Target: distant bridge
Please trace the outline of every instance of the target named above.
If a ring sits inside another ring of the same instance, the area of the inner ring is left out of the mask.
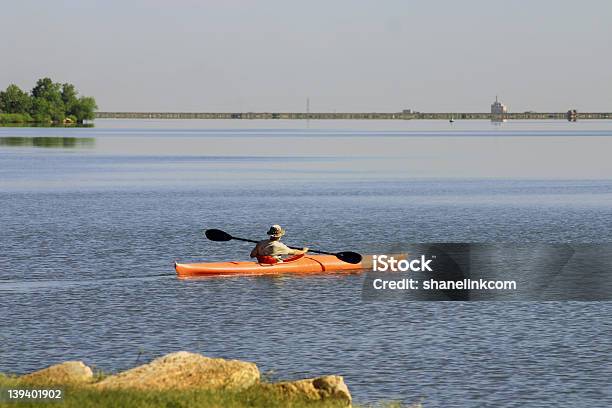
[[[483,113],[471,113],[451,112],[429,113],[413,112],[409,113],[399,112],[392,113],[378,112],[359,112],[331,113],[327,112],[317,113],[291,112],[167,112],[96,112],[96,118],[105,119],[109,118],[116,119],[245,119],[249,120],[264,119],[299,120],[420,120],[448,120],[452,119],[459,120],[540,120],[563,119],[568,120],[568,112],[532,112],[499,114]],[[584,113],[578,112],[573,114],[572,118],[577,120],[598,119],[612,119],[612,112],[600,112]]]

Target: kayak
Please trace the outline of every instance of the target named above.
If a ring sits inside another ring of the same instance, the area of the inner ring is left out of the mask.
[[[269,275],[289,273],[299,273],[304,274],[334,272],[351,271],[356,271],[364,269],[367,267],[363,262],[356,264],[352,264],[341,261],[336,256],[330,255],[307,255],[296,260],[288,262],[284,262],[273,264],[263,264],[248,261],[240,262],[191,263],[184,264],[175,262],[175,267],[178,277],[183,278],[206,276],[217,276],[221,275],[242,276],[248,276]]]

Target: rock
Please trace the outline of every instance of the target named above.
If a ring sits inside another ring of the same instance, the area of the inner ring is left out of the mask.
[[[95,385],[96,388],[104,389],[115,388],[128,388],[148,390],[185,389],[193,388],[208,389],[242,389],[247,388],[259,382],[260,374],[258,368],[254,363],[216,358],[210,358],[198,354],[181,351],[158,358],[149,363],[106,378]]]
[[[343,402],[350,407],[352,398],[348,389],[341,376],[332,375],[315,378],[288,382],[283,382],[261,385],[278,392],[287,397],[291,397],[304,398],[309,400],[318,401],[324,400],[329,401],[333,400]]]
[[[19,377],[19,380],[30,383],[66,385],[83,384],[90,383],[93,379],[93,373],[91,369],[81,361],[69,361],[63,363],[54,365],[38,371]]]

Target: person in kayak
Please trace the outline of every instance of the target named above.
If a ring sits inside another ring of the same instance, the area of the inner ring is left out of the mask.
[[[253,258],[257,258],[258,262],[264,264],[271,264],[296,260],[302,257],[308,252],[309,248],[306,247],[300,250],[290,248],[279,240],[285,234],[285,230],[279,225],[272,225],[268,231],[269,238],[258,242],[255,247],[251,252],[250,256]],[[291,256],[288,258],[282,258],[286,256]]]

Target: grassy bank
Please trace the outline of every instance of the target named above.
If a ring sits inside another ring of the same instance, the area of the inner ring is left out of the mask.
[[[288,402],[277,395],[256,387],[241,391],[198,390],[180,391],[149,391],[127,390],[106,390],[102,392],[88,387],[62,387],[64,391],[64,399],[60,402],[55,402],[53,406],[60,406],[64,408],[75,408],[90,407],[113,408],[119,407],[128,408],[145,408],[170,407],[174,408],[203,407],[237,408],[241,407],[266,408],[283,408],[288,406]],[[6,388],[43,388],[52,389],[58,387],[48,386],[27,386],[12,378],[0,375],[0,387],[6,394]],[[27,402],[6,402],[6,395],[0,401],[0,407],[40,407],[41,402],[34,400]],[[292,400],[289,406],[302,407],[340,407],[339,403],[322,405],[306,401]]]
[[[66,117],[63,121],[59,122],[50,120],[37,120],[33,118],[28,114],[14,113],[0,113],[0,126],[19,127],[91,127],[91,124],[77,122],[76,117]]]
[[[0,113],[0,124],[24,124],[33,122],[32,118],[29,114],[25,113],[24,114],[20,113]]]
[[[86,387],[76,387],[61,387],[64,392],[64,400],[50,403],[54,406],[65,408],[99,407],[104,408],[157,408],[161,407],[174,408],[206,407],[223,408],[285,408],[289,407],[302,408],[330,408],[343,407],[343,403],[335,402],[329,402],[323,403],[297,399],[288,400],[281,395],[256,386],[240,391],[199,390],[175,391],[106,390],[102,392]],[[14,402],[7,402],[7,388],[54,389],[59,387],[53,386],[41,386],[25,385],[15,378],[0,374],[0,389],[4,393],[0,399],[0,407],[4,408],[15,407],[40,407],[41,401],[37,400]],[[378,404],[371,407],[390,408],[410,408],[403,405],[391,402]],[[369,408],[370,406],[352,405],[357,408]]]

